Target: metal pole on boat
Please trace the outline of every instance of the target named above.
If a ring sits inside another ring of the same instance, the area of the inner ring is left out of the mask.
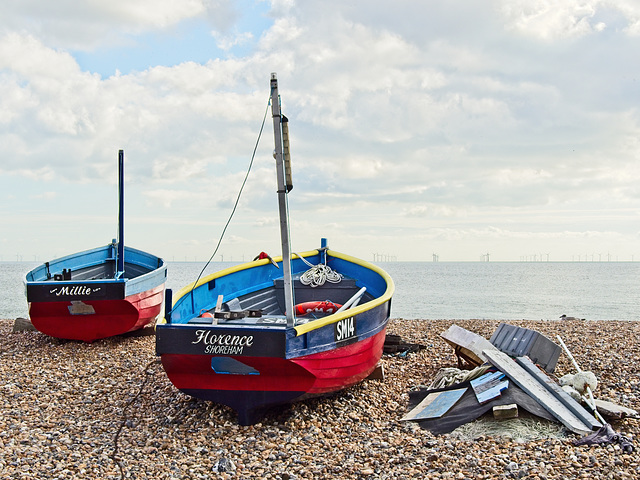
[[[117,265],[116,278],[118,278],[124,274],[124,150],[119,150],[118,166],[119,180],[119,204],[118,227],[118,237],[117,260]]]
[[[274,155],[276,161],[280,226],[281,235],[283,267],[284,293],[287,324],[288,327],[293,327],[295,323],[291,265],[290,237],[288,219],[287,187],[285,177],[285,168],[283,158],[282,117],[280,109],[280,102],[278,91],[277,74],[271,73],[271,102],[274,131],[275,148]]]

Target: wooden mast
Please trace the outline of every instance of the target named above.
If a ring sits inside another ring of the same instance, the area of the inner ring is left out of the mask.
[[[116,270],[116,278],[120,278],[124,273],[124,151],[119,149],[118,164],[119,187],[118,191],[119,195],[118,231],[117,263]]]
[[[290,237],[288,219],[288,207],[287,194],[290,189],[287,186],[285,178],[285,169],[283,151],[282,126],[283,117],[280,110],[280,101],[278,93],[278,89],[277,74],[271,73],[271,103],[274,131],[275,148],[274,155],[276,161],[277,177],[277,184],[282,252],[285,306],[287,323],[287,327],[294,327],[295,322],[291,264]]]

